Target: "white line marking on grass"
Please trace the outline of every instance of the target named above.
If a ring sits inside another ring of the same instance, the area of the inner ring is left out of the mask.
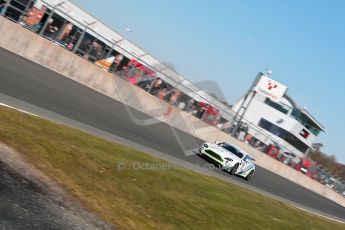
[[[314,212],[310,210],[305,209],[297,206],[294,206],[297,208],[306,212],[308,212],[315,215],[328,219],[334,221],[344,224],[345,224],[345,222],[340,220],[336,219],[326,216],[323,215],[316,212]]]
[[[0,103],[0,106],[2,106],[16,110],[36,117],[44,118],[40,116],[29,112],[24,110],[19,109],[3,103]]]

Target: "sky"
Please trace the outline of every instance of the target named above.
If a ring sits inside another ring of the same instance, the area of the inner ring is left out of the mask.
[[[73,2],[144,50],[152,56],[163,62],[171,63],[181,75],[193,82],[212,80],[218,83],[229,104],[234,104],[249,88],[258,72],[264,72],[268,69],[272,70],[271,78],[288,86],[288,93],[300,106],[304,106],[326,129],[316,140],[324,145],[322,150],[329,155],[335,155],[338,161],[345,164],[345,151],[342,136],[345,129],[344,121],[345,107],[345,68],[345,1],[339,0],[328,1],[314,0],[208,0],[93,0],[74,0]],[[125,28],[130,28],[132,32],[128,32]]]

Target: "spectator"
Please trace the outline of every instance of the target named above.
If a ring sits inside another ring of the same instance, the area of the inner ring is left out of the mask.
[[[255,144],[254,145],[255,148],[260,149],[261,145],[261,141],[260,140],[256,140]]]
[[[163,80],[160,78],[155,79],[153,82],[152,80],[151,87],[150,85],[148,92],[154,95],[156,95],[157,94],[159,90],[163,88]]]
[[[171,97],[174,93],[174,89],[171,89],[167,94],[165,98],[163,99],[168,102],[169,102],[169,101]]]
[[[58,27],[53,24],[54,23],[54,19],[50,18],[47,23],[48,23],[46,30],[44,31],[44,35],[48,38],[53,39],[54,37],[54,36],[59,29]]]
[[[62,30],[61,34],[60,34],[59,38],[61,41],[63,43],[67,45],[72,39],[71,39],[70,35],[73,28],[73,24],[71,23],[67,23]]]
[[[115,70],[115,73],[118,69],[119,70],[120,65],[122,61],[124,58],[125,57],[121,54],[117,54],[115,57],[114,61],[111,68]]]
[[[186,112],[193,112],[195,110],[195,106],[194,103],[195,103],[194,99],[189,99],[186,104],[185,109]]]
[[[153,77],[145,72],[145,70],[142,70],[141,77],[140,76],[140,81],[138,82],[138,86],[146,90],[148,90],[152,81],[153,81]]]
[[[167,93],[167,89],[165,88],[162,89],[158,91],[160,92],[157,93],[157,97],[162,100],[166,97]]]
[[[200,119],[202,118],[207,109],[206,106],[201,106],[203,107],[200,107],[197,111],[195,116]]]
[[[95,62],[95,61],[100,59],[101,57],[102,50],[102,46],[98,43],[94,41],[91,46],[90,52],[89,53],[91,57],[92,58],[89,58],[90,61]]]
[[[176,105],[178,104],[178,100],[181,94],[181,91],[177,89],[174,89],[172,94],[169,100],[169,103],[172,105]]]
[[[34,32],[39,33],[41,29],[43,26],[43,22],[39,22],[33,26]]]
[[[49,24],[48,27],[47,32],[47,36],[49,37],[53,40],[55,39],[56,35],[59,30],[60,29],[56,26],[52,24]]]
[[[130,62],[129,66],[128,64],[127,73],[127,77],[133,77],[136,73],[136,68],[135,64]]]
[[[73,49],[75,44],[77,41],[76,37],[74,36],[70,36],[66,41],[66,45],[67,43],[66,48],[70,50],[71,50]]]
[[[128,77],[127,80],[132,84],[136,85],[140,82],[142,77],[143,71],[139,69],[137,69],[135,73],[135,75]]]
[[[81,51],[80,56],[84,56],[82,57],[88,56],[85,54],[88,54],[90,52],[91,48],[91,41],[88,39],[84,40],[83,40],[79,46],[80,47],[76,47]]]
[[[167,110],[164,114],[164,117],[167,118],[170,114],[172,111],[172,107],[173,105],[177,105],[179,97],[180,97],[181,93],[181,91],[177,89],[174,89],[172,94],[169,99],[169,105]]]
[[[253,136],[252,138],[252,135],[248,134],[246,134],[244,140],[244,141],[246,144],[250,144],[252,140]]]
[[[2,15],[2,11],[4,8],[6,4],[6,1],[4,0],[0,0],[0,15]]]
[[[149,79],[143,80],[138,83],[138,86],[143,89],[147,91],[149,90],[151,84],[154,80],[150,78]]]

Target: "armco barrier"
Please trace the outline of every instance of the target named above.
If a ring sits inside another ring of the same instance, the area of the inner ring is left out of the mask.
[[[345,207],[345,199],[339,194],[314,180],[275,160],[242,142],[201,121],[193,116],[182,111],[176,108],[172,108],[172,111],[167,120],[163,115],[169,105],[165,102],[132,85],[120,78],[116,77],[93,64],[64,49],[58,45],[41,37],[0,16],[0,46],[50,69],[102,93],[114,99],[122,102],[128,106],[130,116],[130,107],[137,109],[163,122],[169,123],[171,126],[184,131],[206,141],[211,142],[218,140],[227,141],[236,145],[252,155],[256,159],[256,164],[292,181],[333,201]],[[133,121],[139,124],[144,121],[137,117],[132,117]],[[153,120],[144,122],[155,122]]]

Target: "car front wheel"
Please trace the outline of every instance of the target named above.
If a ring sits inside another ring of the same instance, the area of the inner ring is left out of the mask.
[[[237,164],[235,164],[230,171],[230,174],[233,175],[234,175],[237,170],[237,169],[239,165]]]
[[[254,170],[253,170],[249,172],[245,179],[248,181],[251,179],[254,173]]]

